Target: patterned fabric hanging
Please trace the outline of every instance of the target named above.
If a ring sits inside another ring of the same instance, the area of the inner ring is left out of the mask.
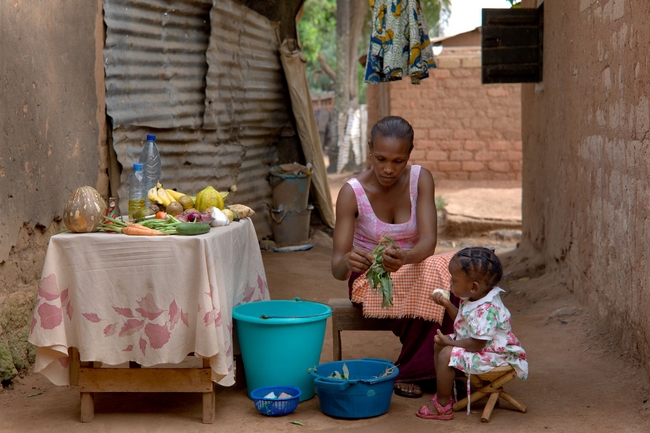
[[[424,15],[421,7],[420,0],[369,0],[372,11],[372,27],[369,52],[366,67],[365,82],[373,84],[398,80],[405,76],[410,76],[412,84],[419,84],[420,80],[429,77],[428,69],[436,67]]]

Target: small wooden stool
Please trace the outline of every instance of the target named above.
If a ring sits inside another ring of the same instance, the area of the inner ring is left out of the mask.
[[[332,310],[333,355],[334,361],[342,360],[341,335],[341,331],[348,330],[361,330],[365,331],[386,330],[391,330],[391,320],[383,319],[363,318],[362,309],[354,307],[349,299],[345,298],[330,298],[328,304]]]
[[[489,394],[488,400],[484,408],[481,418],[482,423],[488,423],[495,405],[499,397],[511,404],[516,409],[524,413],[527,413],[527,407],[508,394],[503,389],[503,385],[513,380],[516,376],[515,369],[509,365],[508,366],[496,367],[489,372],[477,375],[470,375],[470,382],[478,389],[471,393],[470,398],[471,405],[472,404]],[[467,407],[468,402],[468,398],[464,398],[453,405],[453,411],[459,411]]]

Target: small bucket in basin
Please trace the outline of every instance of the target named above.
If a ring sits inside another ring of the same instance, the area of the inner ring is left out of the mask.
[[[370,359],[336,361],[318,365],[316,369],[310,370],[310,375],[315,378],[314,383],[322,412],[327,415],[338,418],[351,419],[358,419],[378,416],[385,413],[389,410],[395,379],[399,372],[398,368],[386,360],[368,358]],[[344,376],[342,379],[331,376]]]
[[[318,365],[324,340],[326,321],[332,312],[331,307],[320,303],[301,300],[297,298],[293,300],[273,300],[256,302],[239,305],[233,309],[233,316],[235,320],[248,389],[253,390],[261,387],[291,385],[301,389],[300,402],[314,397],[314,378],[307,373],[308,369]]]

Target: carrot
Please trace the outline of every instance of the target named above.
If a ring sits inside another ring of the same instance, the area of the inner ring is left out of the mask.
[[[122,228],[122,233],[129,235],[154,236],[168,235],[167,234],[157,230],[153,229],[137,224],[131,223],[127,223],[126,227]]]

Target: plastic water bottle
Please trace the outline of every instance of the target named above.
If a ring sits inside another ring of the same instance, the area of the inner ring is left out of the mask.
[[[147,141],[139,157],[139,161],[142,165],[144,177],[145,192],[156,186],[157,182],[161,180],[162,176],[162,166],[161,159],[156,142],[156,135],[147,135]],[[147,199],[147,195],[145,193],[145,199]]]
[[[143,171],[143,165],[140,163],[133,163],[133,170],[128,180],[129,190],[128,215],[131,221],[135,220],[135,214],[139,211],[145,208],[147,195],[145,187]]]

